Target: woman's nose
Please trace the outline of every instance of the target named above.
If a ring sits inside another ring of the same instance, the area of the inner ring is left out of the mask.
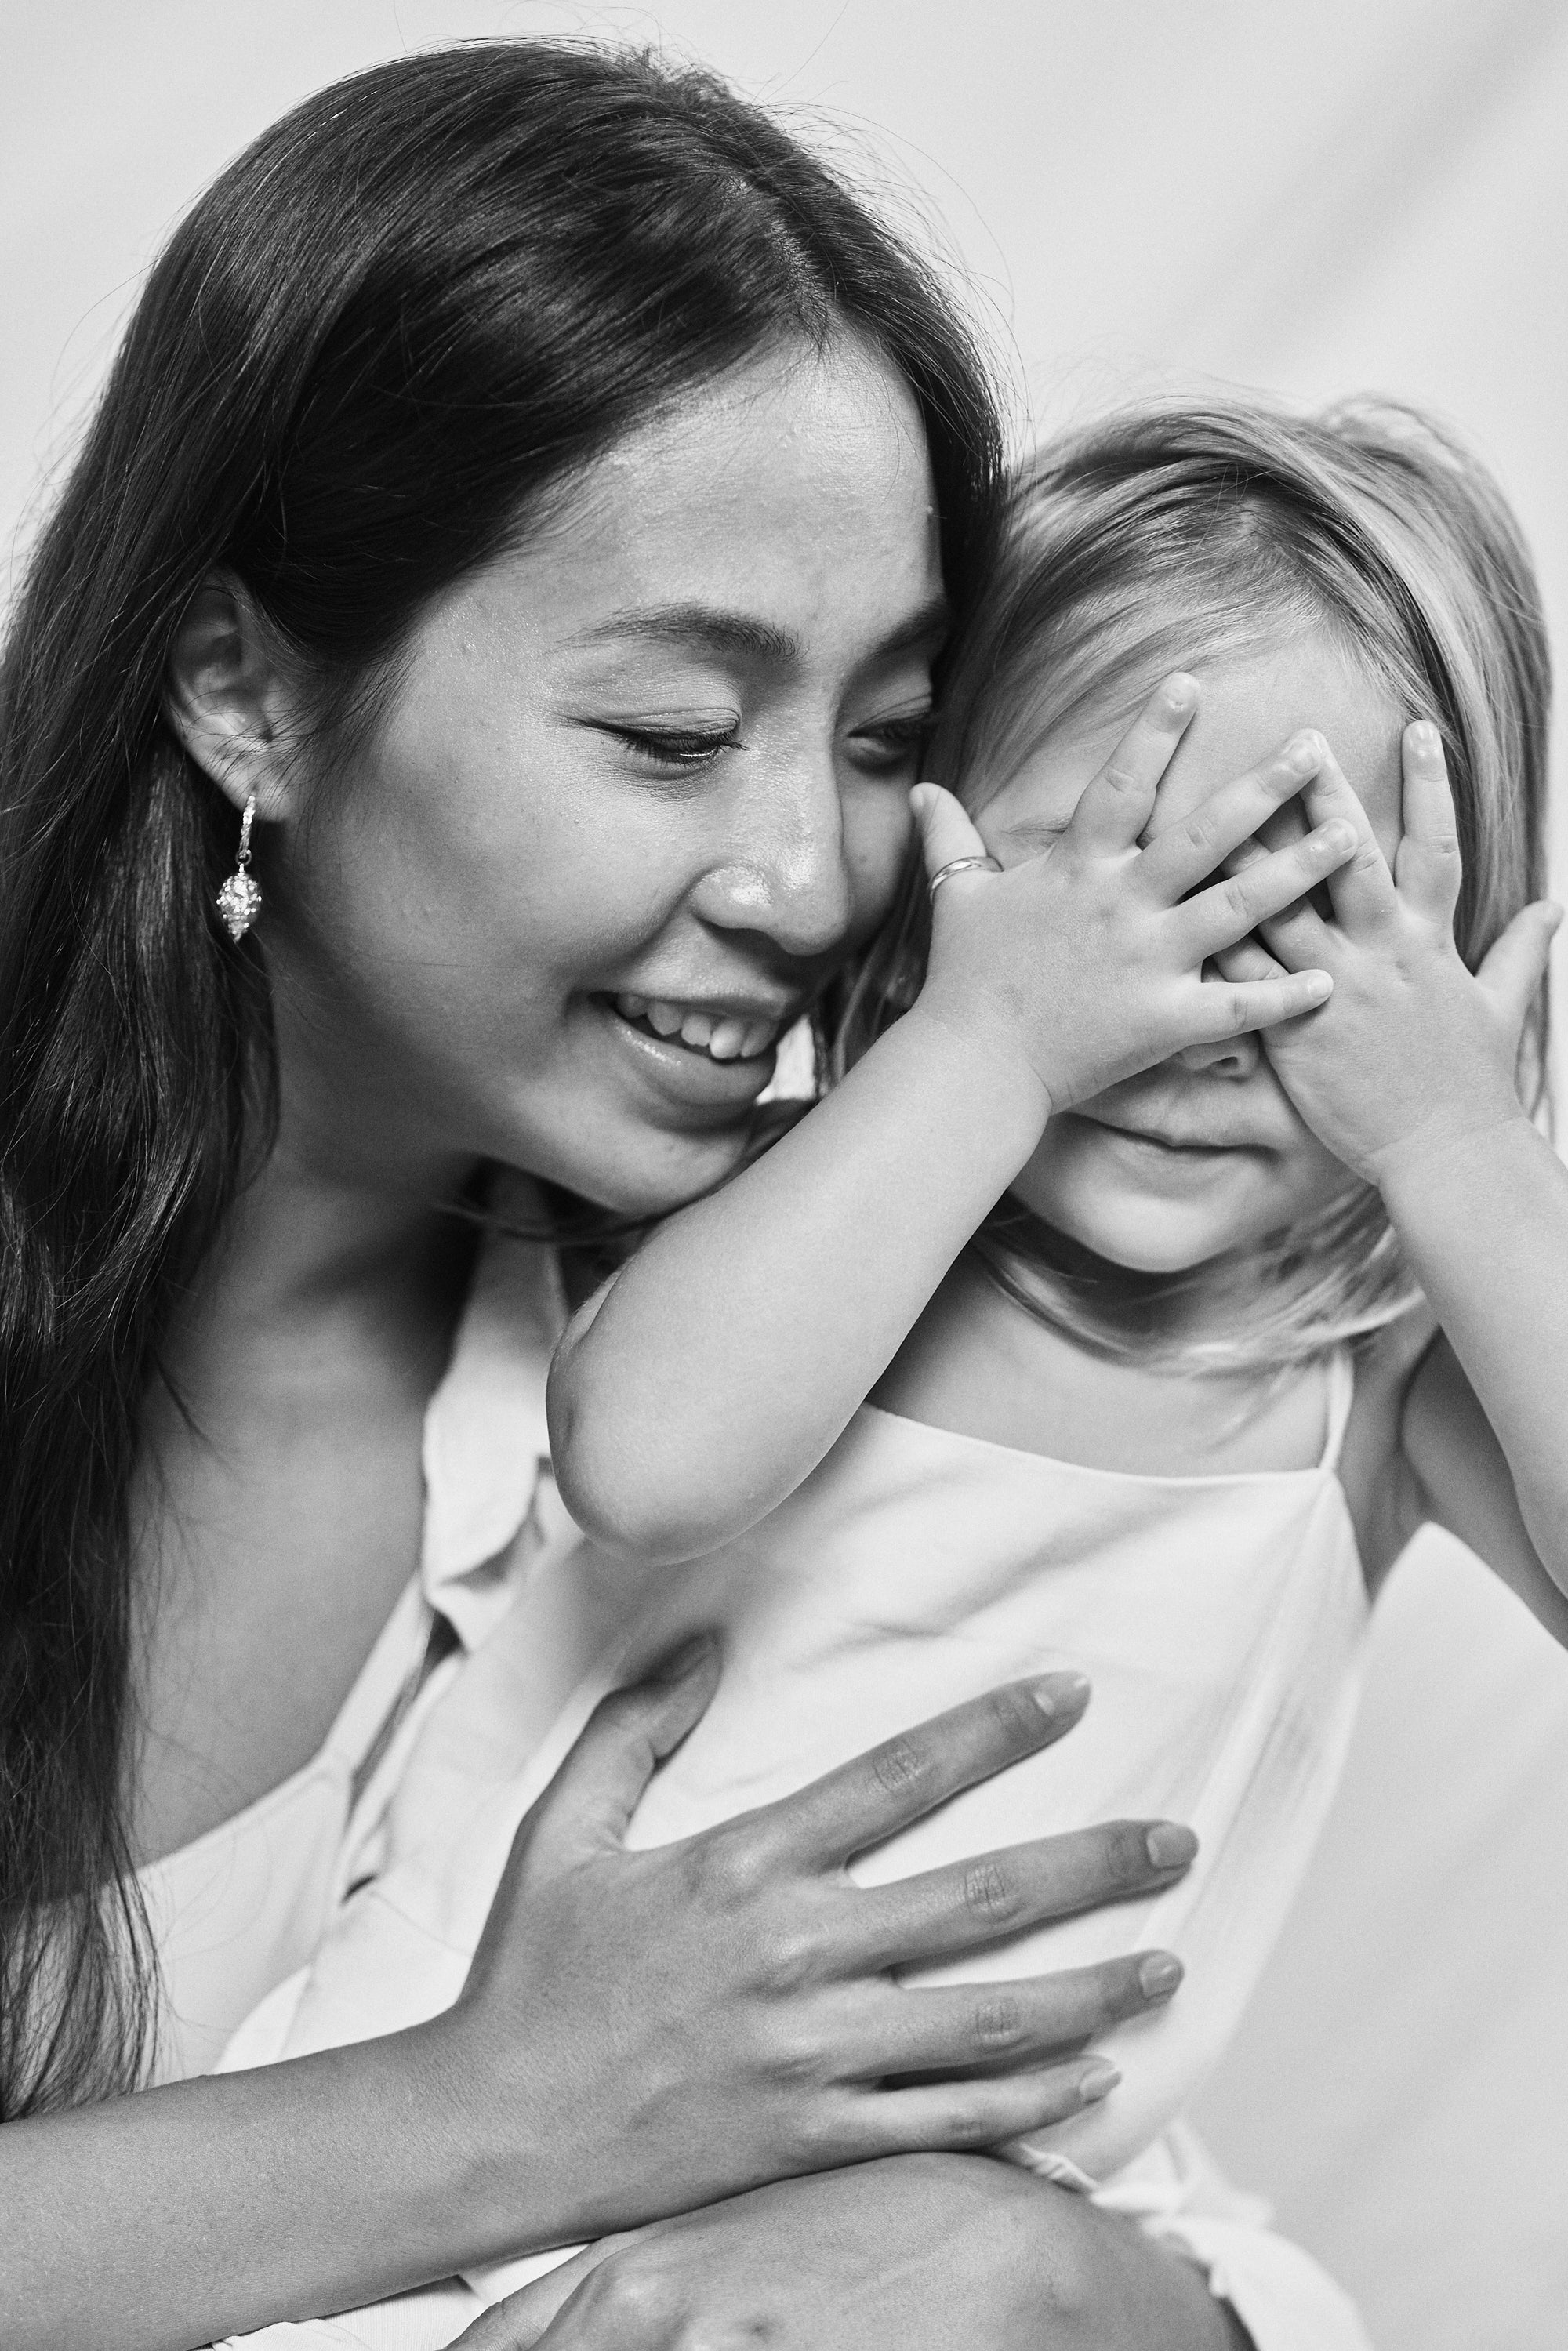
[[[1261,1051],[1260,1040],[1254,1031],[1181,1049],[1173,1058],[1186,1068],[1216,1077],[1240,1080],[1250,1076],[1259,1064]]]
[[[758,794],[698,886],[695,902],[700,915],[721,927],[758,932],[792,957],[819,956],[837,946],[851,928],[855,897],[846,852],[842,806],[834,778],[803,779],[793,791]]]

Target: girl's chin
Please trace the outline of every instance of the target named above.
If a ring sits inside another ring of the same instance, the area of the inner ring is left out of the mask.
[[[1128,1271],[1156,1276],[1186,1273],[1251,1244],[1280,1221],[1249,1217],[1206,1204],[1202,1211],[1161,1200],[1145,1199],[1122,1203],[1096,1200],[1092,1206],[1040,1200],[1030,1203],[1046,1221],[1096,1256]]]

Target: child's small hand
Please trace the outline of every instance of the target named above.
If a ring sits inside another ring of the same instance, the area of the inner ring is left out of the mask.
[[[1522,1025],[1542,979],[1562,909],[1543,901],[1517,914],[1472,976],[1458,955],[1452,925],[1463,874],[1452,801],[1438,729],[1425,720],[1406,727],[1403,744],[1403,832],[1391,872],[1359,800],[1320,737],[1321,765],[1303,799],[1311,818],[1342,817],[1357,830],[1358,852],[1327,883],[1332,920],[1302,903],[1259,925],[1262,946],[1250,941],[1218,958],[1227,979],[1261,982],[1286,970],[1323,967],[1333,976],[1333,1000],[1300,1021],[1270,1030],[1265,1050],[1296,1108],[1329,1149],[1363,1178],[1376,1185],[1458,1136],[1523,1117],[1516,1086]],[[1251,842],[1229,861],[1237,872],[1260,871],[1269,853]]]
[[[1357,849],[1357,831],[1337,812],[1290,846],[1260,854],[1242,872],[1201,891],[1197,886],[1300,792],[1317,770],[1320,737],[1301,738],[1208,799],[1179,823],[1141,846],[1161,778],[1197,707],[1197,682],[1180,675],[1166,680],[1081,798],[1069,823],[1044,852],[998,871],[963,870],[940,878],[957,860],[988,861],[985,843],[956,799],[934,784],[920,784],[911,795],[934,896],[931,966],[918,1009],[1025,1063],[1043,1090],[1049,1116],[1189,1046],[1301,1016],[1323,1001],[1333,984],[1323,972],[1294,967],[1229,984],[1203,980],[1201,967],[1323,881]]]

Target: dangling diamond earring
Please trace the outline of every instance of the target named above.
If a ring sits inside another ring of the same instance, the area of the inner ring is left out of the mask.
[[[215,903],[233,940],[239,941],[255,923],[262,905],[262,891],[248,871],[251,861],[250,837],[256,812],[256,798],[254,792],[248,799],[243,813],[235,871],[218,892]]]

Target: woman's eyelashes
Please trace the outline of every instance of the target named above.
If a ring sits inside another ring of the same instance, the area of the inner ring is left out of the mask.
[[[712,765],[724,751],[746,749],[737,716],[720,726],[678,726],[591,720],[585,723],[622,747],[638,766],[673,775],[689,774]],[[934,714],[928,708],[857,726],[844,738],[847,754],[862,772],[894,774],[916,765],[934,725]]]
[[[710,764],[724,750],[742,747],[737,717],[721,728],[639,726],[604,723],[598,728],[623,746],[636,762],[671,773],[687,773]]]

